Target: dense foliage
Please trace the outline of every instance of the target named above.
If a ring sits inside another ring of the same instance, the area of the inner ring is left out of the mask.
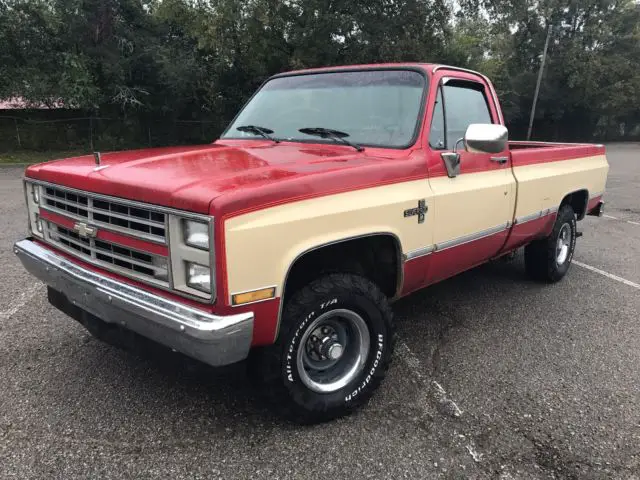
[[[140,138],[145,138],[145,121],[210,120],[215,134],[266,77],[288,69],[363,62],[422,61],[449,63],[485,71],[496,83],[514,136],[524,137],[547,28],[553,26],[548,62],[541,90],[534,137],[569,140],[640,138],[640,6],[633,0],[403,0],[0,0],[0,98],[22,97],[33,103],[62,103],[102,117],[117,118],[134,126]]]

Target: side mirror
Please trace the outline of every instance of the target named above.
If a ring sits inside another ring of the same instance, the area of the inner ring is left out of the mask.
[[[507,128],[501,125],[493,124],[470,124],[465,133],[464,142],[465,148],[468,152],[475,153],[480,153],[495,154],[503,152],[507,148],[508,138],[508,132]]]

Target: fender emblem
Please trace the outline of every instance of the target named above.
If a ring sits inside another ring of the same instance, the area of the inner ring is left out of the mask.
[[[77,232],[80,237],[87,238],[96,238],[98,230],[94,227],[92,227],[82,222],[78,222],[74,225],[73,229]]]
[[[404,211],[404,216],[405,218],[418,215],[418,223],[420,224],[424,223],[426,214],[428,210],[428,206],[426,204],[426,199],[421,199],[418,203],[418,207],[416,208],[408,209]]]

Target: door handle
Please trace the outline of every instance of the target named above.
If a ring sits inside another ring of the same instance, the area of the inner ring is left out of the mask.
[[[509,158],[510,157],[504,156],[500,156],[502,157],[492,157],[489,159],[493,162],[495,162],[501,164],[505,164],[508,162]]]

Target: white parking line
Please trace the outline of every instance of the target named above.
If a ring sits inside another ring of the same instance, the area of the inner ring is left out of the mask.
[[[635,288],[640,290],[640,284],[638,284],[618,276],[597,268],[580,262],[573,259],[573,263],[581,267],[599,274],[624,284]]]
[[[482,461],[483,454],[477,452],[474,445],[472,444],[471,444],[466,446],[467,450],[474,460],[474,461],[478,463]]]
[[[447,396],[447,393],[441,385],[436,381],[425,378],[426,369],[417,355],[415,355],[404,341],[399,341],[396,347],[396,355],[402,359],[409,368],[412,374],[422,382],[428,385],[428,395],[439,405],[441,412],[445,413],[450,416],[457,417],[462,416],[463,412],[453,400]]]
[[[426,370],[423,366],[421,360],[415,355],[404,341],[399,341],[396,346],[395,354],[402,359],[409,368],[412,374],[420,380],[424,380],[424,375],[423,375]]]
[[[16,313],[29,302],[31,298],[37,294],[40,290],[44,288],[44,284],[40,283],[36,283],[16,297],[10,304],[8,309],[4,311],[0,312],[0,319],[8,319]]]
[[[638,222],[627,220],[621,219],[617,217],[612,216],[605,214],[603,214],[603,217],[610,219],[622,221],[629,224],[636,225],[640,225],[640,222]]]

